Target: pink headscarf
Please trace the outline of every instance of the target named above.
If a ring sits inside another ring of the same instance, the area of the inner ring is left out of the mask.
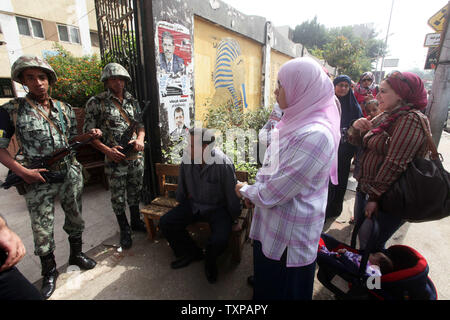
[[[295,131],[300,128],[313,123],[321,123],[329,129],[334,139],[335,147],[334,153],[335,155],[331,168],[330,176],[332,184],[338,184],[337,173],[337,151],[339,146],[340,136],[340,117],[338,108],[335,102],[335,92],[333,84],[321,67],[315,60],[306,57],[304,58],[297,58],[289,61],[282,66],[278,74],[278,79],[285,90],[286,96],[286,101],[288,106],[284,111],[283,117],[276,127],[279,131],[279,137],[281,141]]]

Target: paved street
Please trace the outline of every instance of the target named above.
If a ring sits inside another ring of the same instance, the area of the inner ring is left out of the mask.
[[[143,234],[134,235],[134,243],[132,249],[120,253],[115,246],[118,242],[118,226],[112,212],[108,193],[99,185],[86,187],[83,196],[83,214],[86,224],[86,230],[84,234],[84,249],[99,262],[93,270],[82,272],[66,272],[69,249],[67,236],[63,230],[64,216],[60,205],[56,204],[55,235],[57,248],[55,253],[59,270],[62,274],[58,280],[58,288],[50,299],[214,299],[251,299],[252,289],[246,285],[246,277],[252,273],[252,249],[250,243],[246,243],[241,263],[237,265],[231,263],[227,254],[220,259],[219,278],[217,283],[212,285],[207,282],[204,275],[202,262],[196,262],[184,269],[172,270],[169,265],[173,258],[172,252],[164,239],[159,238],[154,242],[149,242]],[[450,259],[450,251],[446,249],[450,242],[450,217],[441,221],[416,224],[405,224],[394,236],[390,243],[400,243],[408,245],[419,251],[427,259],[430,269],[430,276],[438,289],[439,299],[450,299],[450,288],[448,273],[448,263]],[[9,226],[22,238],[28,253],[17,266],[28,279],[40,287],[40,263],[38,258],[33,255],[34,248],[29,219],[24,200],[14,189],[0,191],[0,213],[7,218]],[[352,214],[354,191],[348,189],[343,214],[335,220],[326,222],[324,230],[339,240],[349,243],[352,227],[348,222]],[[445,160],[445,167],[450,171],[450,135],[444,131],[439,148]],[[314,291],[314,299],[333,299],[333,295],[316,280]],[[7,174],[5,168],[0,164],[0,180]],[[349,189],[354,188],[353,180],[349,185]],[[196,235],[200,242],[204,240],[200,235]]]

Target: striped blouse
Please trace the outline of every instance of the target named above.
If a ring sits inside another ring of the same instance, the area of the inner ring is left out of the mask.
[[[394,124],[380,134],[374,134],[370,131],[365,134],[360,132],[353,127],[349,128],[348,135],[350,143],[363,146],[363,154],[360,160],[361,169],[355,177],[359,182],[358,186],[361,191],[369,195],[369,200],[377,200],[407,168],[408,163],[418,156],[424,156],[426,152],[426,143],[427,139],[420,120],[417,114],[412,111],[400,116]],[[380,117],[386,116],[387,113],[380,115]],[[421,113],[421,117],[427,117]]]
[[[270,175],[263,175],[259,170],[255,184],[242,187],[240,191],[243,196],[247,198],[255,204],[255,211],[250,232],[250,238],[261,242],[264,255],[270,259],[279,260],[287,247],[287,267],[298,267],[308,265],[315,261],[321,232],[323,228],[331,163],[334,155],[334,142],[331,133],[321,124],[313,124],[297,130],[288,140],[280,142],[278,170]],[[270,158],[271,147],[265,154],[265,159]]]

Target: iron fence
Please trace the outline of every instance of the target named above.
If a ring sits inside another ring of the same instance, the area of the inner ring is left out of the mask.
[[[154,67],[150,59],[143,58],[154,49],[150,47],[151,43],[146,36],[142,37],[141,32],[151,36],[152,30],[148,31],[142,16],[146,14],[142,8],[146,5],[151,7],[151,0],[147,3],[142,0],[95,0],[101,59],[104,65],[110,62],[115,62],[120,64],[128,70],[132,80],[127,86],[127,90],[138,100],[143,111],[143,117],[146,130],[146,138],[144,184],[142,199],[147,204],[156,196],[156,178],[154,170],[154,163],[160,161],[160,148],[159,137],[157,133],[158,114],[157,101],[151,84],[155,82],[149,74]],[[149,65],[143,65],[147,59]],[[149,102],[153,100],[153,105]]]
[[[133,0],[96,0],[95,5],[97,16],[97,22],[100,46],[100,50],[102,61],[105,64],[112,62],[118,63],[124,66],[128,71],[133,81],[130,84],[129,90],[136,97],[138,93],[134,84],[138,82],[138,62],[134,16]]]

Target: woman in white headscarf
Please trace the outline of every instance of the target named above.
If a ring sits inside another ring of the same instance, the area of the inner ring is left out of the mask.
[[[320,236],[325,218],[328,184],[330,177],[333,183],[337,184],[337,149],[340,138],[340,119],[334,96],[334,86],[319,64],[310,58],[296,58],[284,64],[278,74],[277,102],[284,113],[272,134],[272,140],[266,152],[263,168],[258,172],[254,186],[241,183],[236,184],[237,196],[246,198],[255,205],[255,212],[249,236],[254,240],[254,299],[298,299],[311,300],[314,280],[315,263]]]

